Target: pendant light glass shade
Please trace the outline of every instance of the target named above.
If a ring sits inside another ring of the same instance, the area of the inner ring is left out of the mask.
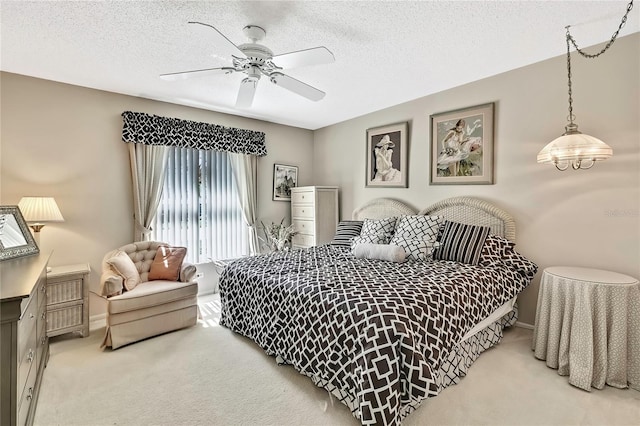
[[[553,164],[560,170],[566,170],[570,164],[573,169],[587,169],[593,166],[594,162],[600,160],[605,160],[612,156],[613,152],[612,148],[602,141],[592,136],[584,134],[578,131],[576,123],[572,123],[566,126],[566,132],[545,146],[537,155],[537,162]]]

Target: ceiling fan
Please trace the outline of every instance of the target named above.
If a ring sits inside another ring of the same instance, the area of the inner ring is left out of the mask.
[[[324,92],[303,82],[282,73],[282,70],[298,67],[330,63],[335,60],[333,54],[325,47],[318,47],[276,55],[267,47],[259,43],[266,35],[266,30],[253,24],[243,27],[243,33],[249,38],[250,42],[237,46],[211,25],[199,22],[188,22],[192,24],[202,25],[213,29],[214,42],[222,48],[230,50],[232,59],[232,66],[185,71],[159,75],[162,79],[171,81],[201,76],[239,72],[247,74],[241,83],[236,102],[236,106],[240,108],[248,108],[252,104],[258,82],[263,75],[272,83],[313,101],[319,101],[325,96]]]

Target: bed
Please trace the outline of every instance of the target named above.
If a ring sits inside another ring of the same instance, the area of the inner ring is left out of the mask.
[[[538,267],[514,252],[515,259],[491,261],[475,266],[450,260],[412,261],[398,263],[355,257],[349,248],[329,244],[305,249],[242,258],[227,265],[220,277],[222,311],[220,324],[249,338],[280,363],[289,364],[343,402],[362,424],[398,424],[427,398],[435,396],[447,386],[457,383],[477,357],[485,350],[499,343],[504,328],[515,323],[517,315],[516,297],[530,282]],[[490,233],[507,242],[515,240],[515,225],[512,217],[505,211],[483,200],[466,197],[458,197],[444,200],[418,212],[399,200],[376,199],[353,211],[353,219],[358,221],[421,215],[490,228]]]

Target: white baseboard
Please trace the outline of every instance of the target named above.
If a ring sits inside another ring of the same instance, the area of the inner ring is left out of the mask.
[[[518,322],[515,323],[516,328],[517,327],[533,330],[534,328],[534,326],[530,324],[518,321]]]

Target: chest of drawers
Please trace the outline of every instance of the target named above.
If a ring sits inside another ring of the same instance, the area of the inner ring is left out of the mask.
[[[0,405],[0,425],[28,425],[32,423],[42,376],[48,357],[48,339],[46,335],[46,266],[49,258],[49,254],[40,254],[36,256],[14,259],[0,263]]]
[[[292,244],[293,248],[304,248],[329,243],[335,234],[339,216],[338,207],[338,188],[327,186],[307,186],[291,188],[291,208],[292,222],[298,234],[293,237]]]
[[[90,269],[88,263],[75,265],[52,267],[47,274],[46,308],[47,316],[47,325],[46,334],[50,337],[71,332],[80,332],[83,338],[89,336],[89,291],[88,280]]]

